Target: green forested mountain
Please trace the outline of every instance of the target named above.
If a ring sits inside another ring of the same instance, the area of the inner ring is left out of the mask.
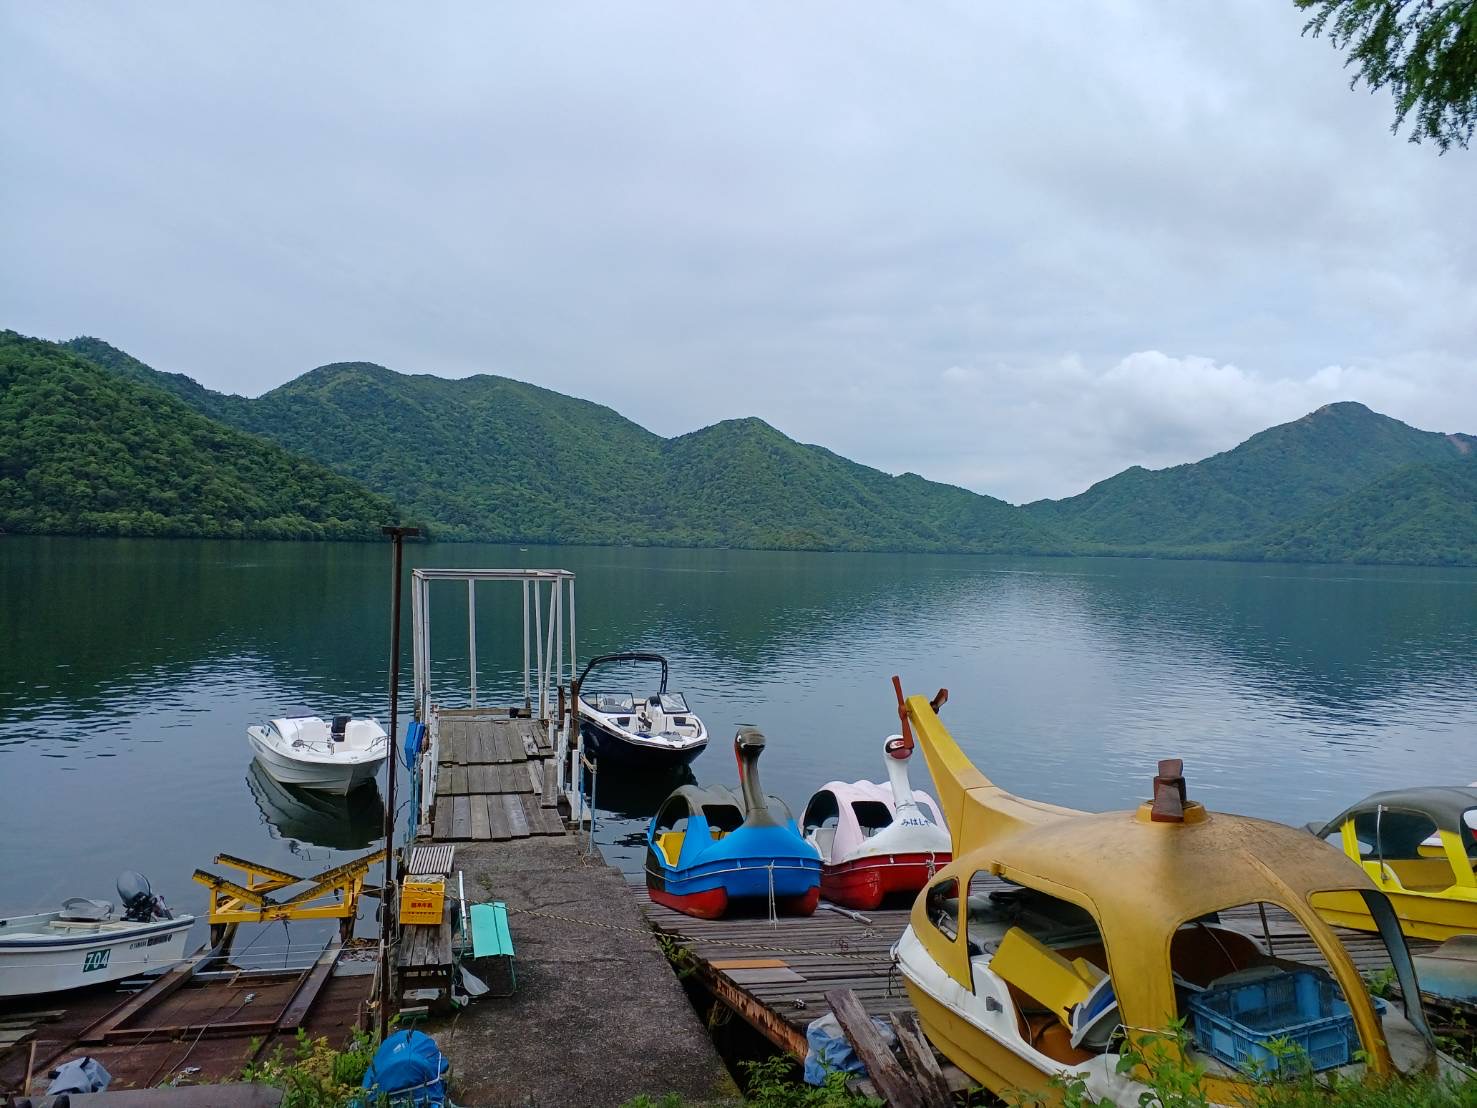
[[[793,549],[1034,551],[1052,552],[1064,549],[1055,537],[1005,502],[907,474],[895,477],[855,463],[822,448],[798,444],[759,419],[729,420],[664,443],[667,497],[673,507],[668,525],[675,529],[688,528],[703,545],[776,546]]]
[[[0,331],[0,529],[13,532],[274,538],[377,538],[380,525],[397,517],[391,503],[315,463],[205,417],[160,389],[118,376],[57,345]]]
[[[1305,519],[1277,530],[1255,545],[1260,556],[1274,560],[1326,562],[1337,561],[1395,564],[1477,564],[1477,460],[1471,452],[1453,460],[1405,466],[1327,505]]]
[[[392,500],[443,538],[572,543],[815,549],[1098,554],[1477,565],[1477,438],[1422,431],[1353,403],[1332,404],[1203,461],[1156,471],[1133,467],[1071,498],[1015,506],[909,473],[895,477],[788,438],[758,419],[734,419],[666,440],[606,407],[498,376],[457,379],[404,375],[367,362],[324,365],[254,400],[212,392],[184,375],[161,374],[100,340],[83,338],[64,345],[108,372],[89,387],[110,383],[200,421],[192,426],[267,450],[259,435],[283,448],[269,455],[283,465],[302,454]],[[31,503],[21,529],[108,529],[81,489]],[[106,448],[108,428],[87,435],[82,422],[67,450],[55,445],[49,462]],[[241,460],[230,452],[189,456],[186,468],[214,469],[228,484]],[[318,501],[310,501],[303,520],[328,528]],[[11,338],[53,351],[75,368],[83,363],[52,345]],[[385,500],[371,498],[377,509],[354,519],[385,516]],[[265,488],[261,477],[236,482],[246,489]],[[235,518],[221,501],[218,528]],[[13,482],[20,471],[12,458],[3,474]],[[371,497],[347,481],[338,492]],[[0,480],[0,511],[6,508],[7,486]],[[292,506],[274,496],[273,513]],[[91,523],[67,522],[81,512]]]
[[[605,407],[511,379],[484,374],[455,381],[428,375],[404,375],[367,362],[322,366],[252,401],[207,391],[186,377],[160,374],[97,339],[78,339],[71,345],[134,379],[162,378],[156,384],[215,417],[299,451],[397,500],[412,516],[429,521],[439,537],[499,541],[811,549],[1052,552],[1062,549],[1048,532],[1002,501],[910,475],[894,477],[789,439],[757,419],[733,420],[668,441]]]
[[[1116,552],[1215,553],[1232,544],[1244,550],[1248,540],[1325,510],[1345,496],[1408,465],[1457,459],[1475,440],[1419,430],[1353,402],[1330,404],[1296,421],[1260,432],[1235,448],[1199,462],[1151,472],[1136,466],[1098,483],[1075,497],[1026,505],[1026,512],[1083,548]]]

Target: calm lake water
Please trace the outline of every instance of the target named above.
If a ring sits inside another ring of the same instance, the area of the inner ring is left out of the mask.
[[[692,768],[701,782],[735,782],[728,744],[737,723],[756,723],[771,740],[761,766],[766,787],[799,809],[812,790],[831,778],[880,777],[880,742],[897,724],[889,676],[898,671],[910,692],[952,691],[944,718],[981,769],[1010,790],[1093,810],[1130,806],[1146,793],[1157,757],[1184,756],[1191,793],[1221,809],[1302,823],[1385,786],[1468,782],[1477,776],[1477,570],[1281,566],[1159,561],[425,545],[406,548],[410,565],[562,567],[577,573],[579,654],[649,648],[671,658],[673,684],[706,720],[715,740]],[[0,916],[52,906],[68,895],[110,896],[119,869],[142,869],[175,907],[201,913],[205,892],[189,876],[224,851],[309,874],[371,846],[381,817],[373,792],[346,806],[304,803],[253,772],[244,727],[290,707],[387,717],[388,546],[10,537],[0,542]],[[521,605],[515,588],[479,590],[479,700],[521,692]],[[612,863],[639,867],[639,831],[670,782],[603,789],[599,840]],[[439,690],[465,674],[465,595],[446,587],[433,612]],[[402,708],[410,704],[408,591]]]

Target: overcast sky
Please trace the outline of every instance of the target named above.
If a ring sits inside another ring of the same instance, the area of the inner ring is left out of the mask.
[[[1304,39],[1291,2],[1033,4],[844,2],[341,4],[0,3],[0,326],[50,338],[97,334],[161,369],[187,373],[213,388],[255,395],[324,362],[364,359],[410,373],[500,373],[605,403],[665,436],[744,414],[892,473],[910,470],[1016,501],[1070,494],[1132,463],[1156,467],[1196,459],[1334,399],[1355,399],[1426,429],[1477,432],[1477,150],[1444,155],[1389,134],[1390,95],[1350,89],[1341,56],[1324,40]]]

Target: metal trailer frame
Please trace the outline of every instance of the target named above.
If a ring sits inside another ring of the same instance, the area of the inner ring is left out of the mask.
[[[571,787],[567,766],[575,708],[566,693],[574,683],[576,656],[575,574],[565,569],[498,569],[414,568],[411,581],[414,717],[426,725],[428,740],[416,766],[419,783],[418,822],[424,824],[430,817],[439,747],[439,729],[430,684],[430,586],[436,582],[464,582],[467,590],[469,677],[468,691],[470,707],[477,708],[476,589],[479,582],[518,583],[523,595],[523,709],[547,728],[549,741],[556,754],[559,792],[567,793]]]

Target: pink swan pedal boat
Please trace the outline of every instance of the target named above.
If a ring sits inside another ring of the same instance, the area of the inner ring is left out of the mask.
[[[907,765],[913,746],[896,734],[885,741],[883,749],[889,783],[829,781],[809,798],[802,821],[802,834],[820,852],[822,862],[821,895],[834,904],[861,910],[877,909],[888,896],[917,893],[953,857],[950,835],[935,800],[924,791],[911,789]]]

